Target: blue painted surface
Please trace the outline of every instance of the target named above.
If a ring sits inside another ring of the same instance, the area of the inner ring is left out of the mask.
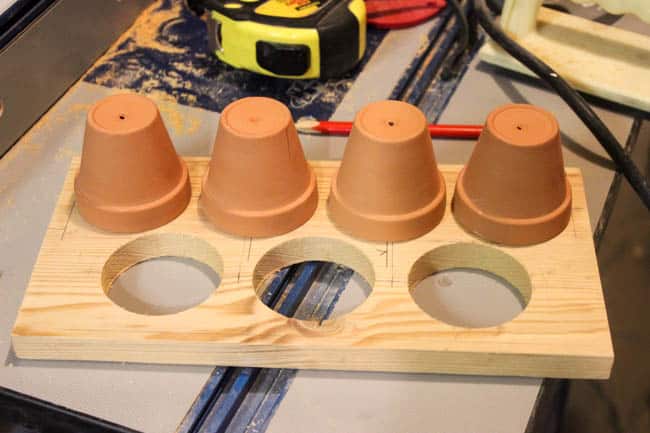
[[[339,79],[319,80],[290,80],[273,78],[230,67],[208,52],[206,24],[176,0],[164,0],[150,12],[149,25],[158,24],[153,36],[142,37],[133,29],[128,32],[125,40],[111,50],[105,60],[93,68],[84,79],[89,82],[107,86],[144,92],[162,92],[174,98],[178,103],[219,112],[229,103],[246,96],[266,96],[274,98],[288,105],[295,118],[308,115],[327,120],[332,114],[351,86],[358,74],[386,35],[386,31],[369,28],[367,32],[367,47],[364,59],[357,68]]]
[[[290,283],[285,290],[285,296],[280,305],[275,308],[280,314],[288,317],[292,317],[307,294],[316,278],[318,272],[323,264],[320,262],[306,262],[297,268],[295,281]]]
[[[469,64],[477,53],[484,40],[482,35],[470,41],[471,45],[466,52],[458,61],[458,72],[446,78],[441,77],[442,71],[447,65],[446,61],[449,55],[453,52],[454,44],[459,31],[459,27],[455,20],[451,21],[452,11],[448,8],[441,12],[428,34],[425,42],[391,93],[390,99],[402,100],[418,106],[424,113],[427,119],[432,123],[437,123],[457,87],[468,68]],[[473,4],[467,1],[464,6],[465,11],[469,13]]]
[[[216,400],[207,413],[204,419],[196,431],[198,433],[224,433],[230,424],[250,388],[259,374],[260,369],[254,368],[231,368],[225,373],[227,380],[222,392],[218,394]]]
[[[396,100],[402,100],[407,90],[412,83],[419,79],[417,72],[424,65],[434,46],[436,41],[445,28],[451,15],[451,11],[446,7],[438,16],[435,23],[427,35],[426,40],[421,47],[390,94],[389,99]]]
[[[282,400],[297,372],[295,369],[272,369],[229,367],[216,367],[212,374],[178,428],[176,433],[261,433],[265,431],[275,411]],[[280,270],[269,283],[260,297],[266,305],[283,314],[301,319],[324,320],[330,315],[336,302],[347,285],[354,271],[335,264],[322,262],[306,262]]]
[[[415,82],[409,94],[406,96],[405,101],[412,104],[417,105],[428,88],[453,47],[458,31],[458,27],[454,27],[449,30],[445,30],[438,44],[436,44],[434,53],[430,60],[424,66],[420,71],[418,78]]]
[[[462,60],[462,67],[460,67],[457,76],[447,80],[444,80],[439,77],[434,78],[426,89],[420,101],[419,106],[425,114],[428,120],[436,124],[446,108],[462,78],[467,71],[470,63],[476,55],[484,41],[484,36],[478,38],[477,42],[469,51]]]
[[[212,372],[202,389],[177,429],[177,432],[181,432],[185,433],[194,432],[201,425],[204,420],[208,410],[213,406],[216,401],[217,397],[223,386],[225,379],[226,367],[216,367]]]
[[[264,431],[272,414],[288,389],[291,382],[297,371],[292,369],[260,369],[255,382],[251,388],[247,393],[235,416],[231,421],[225,433],[255,432],[256,433]]]
[[[294,377],[297,373],[297,370],[291,369],[274,369],[271,371],[275,373],[274,382],[268,388],[260,387],[260,392],[251,395],[263,395],[262,400],[250,422],[237,424],[233,422],[233,426],[232,430],[226,433],[236,433],[240,432],[249,433],[263,433],[269,425],[273,415],[282,401],[289,388]]]

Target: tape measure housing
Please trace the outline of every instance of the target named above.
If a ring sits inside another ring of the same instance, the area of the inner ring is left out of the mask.
[[[210,49],[221,60],[235,67],[277,77],[302,79],[322,77],[327,78],[340,76],[355,66],[364,55],[366,42],[366,21],[365,2],[361,0],[203,0],[200,5],[208,10],[208,26]]]

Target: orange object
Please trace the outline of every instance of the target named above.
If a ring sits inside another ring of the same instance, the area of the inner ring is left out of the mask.
[[[250,237],[269,237],[289,232],[306,222],[313,214],[317,205],[316,177],[307,163],[289,110],[281,103],[270,98],[248,97],[229,104],[222,112],[208,173],[204,179],[200,203],[205,214],[216,227],[231,234]]]
[[[338,227],[356,237],[374,241],[403,241],[418,237],[433,229],[442,219],[445,206],[445,185],[436,163],[425,117],[419,109],[407,103],[396,101],[383,101],[368,104],[356,116],[337,176],[333,179],[328,203],[329,215]]]
[[[507,245],[530,245],[550,239],[560,233],[569,222],[571,209],[571,189],[565,174],[558,123],[552,114],[538,107],[522,104],[509,104],[492,111],[488,117],[482,133],[466,166],[458,177],[452,208],[457,221],[469,231],[489,241]]]
[[[75,198],[80,214],[91,224],[103,229],[115,232],[140,232],[161,226],[172,220],[184,210],[189,202],[191,193],[187,167],[177,155],[156,105],[148,98],[135,94],[121,94],[108,97],[96,103],[88,112],[80,169],[75,181]]]

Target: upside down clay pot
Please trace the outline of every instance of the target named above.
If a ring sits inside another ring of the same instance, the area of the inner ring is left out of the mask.
[[[569,222],[571,209],[571,188],[565,175],[558,123],[552,114],[538,107],[522,104],[509,104],[496,109],[489,114],[484,129],[466,166],[458,177],[452,207],[455,218],[466,230],[495,243],[514,246],[535,244],[549,239],[560,233]]]
[[[333,179],[328,204],[329,215],[337,227],[355,237],[373,241],[404,241],[418,237],[433,229],[443,217],[445,205],[445,185],[436,163],[425,117],[419,109],[407,103],[396,101],[382,101],[368,104],[356,115],[337,176]]]
[[[281,103],[273,99],[260,97],[247,97],[229,104],[221,114],[209,170],[204,180],[200,203],[204,215],[218,228],[231,234],[249,237],[268,237],[286,233],[305,223],[314,213],[318,199],[315,175],[307,163],[289,109]]]
[[[149,98],[135,94],[119,94],[100,100],[88,112],[80,169],[75,181],[76,202],[81,215],[91,224],[103,229],[115,232],[138,232],[156,228],[172,220],[184,210],[189,202],[191,193],[188,171],[184,163],[177,155],[156,105]]]

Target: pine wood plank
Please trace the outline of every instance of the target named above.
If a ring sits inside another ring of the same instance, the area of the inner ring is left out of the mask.
[[[326,199],[338,162],[311,162],[318,178],[319,206],[312,220],[287,235],[265,239],[237,238],[217,231],[201,216],[197,204],[201,180],[207,166],[208,158],[186,158],[193,188],[192,200],[184,213],[168,225],[142,234],[118,235],[97,230],[83,221],[74,205],[73,181],[80,162],[74,159],[48,229],[11,336],[17,357],[36,359],[89,360],[272,367],[586,378],[607,378],[613,362],[613,352],[585,200],[582,177],[578,169],[567,169],[573,192],[573,214],[567,229],[557,237],[538,246],[510,248],[490,245],[469,235],[456,224],[449,208],[459,166],[440,166],[448,188],[447,212],[438,228],[414,241],[399,243],[373,243],[356,240],[338,231],[326,216]],[[350,314],[320,324],[285,318],[261,304],[253,289],[268,273],[281,266],[312,259],[335,261],[354,268],[374,287],[368,299]],[[419,308],[409,295],[409,288],[431,272],[455,266],[474,266],[499,274],[518,287],[529,304],[519,316],[507,323],[491,328],[460,328],[435,320]],[[163,316],[149,316],[129,312],[114,304],[104,293],[118,274],[139,261],[163,255],[186,256],[209,264],[222,276],[220,287],[200,305],[182,312]]]

